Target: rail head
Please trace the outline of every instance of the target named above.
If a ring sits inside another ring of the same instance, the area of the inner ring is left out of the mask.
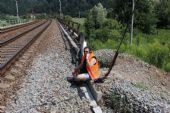
[[[24,50],[25,50],[30,46],[32,45],[30,44],[34,44],[33,43],[42,32],[51,24],[51,20],[50,22],[46,21],[47,22],[43,23],[44,27],[41,28],[41,31],[40,31],[36,34],[34,36],[30,41],[25,44],[27,45],[23,45],[25,46],[17,50],[15,54],[8,58],[10,59],[8,60],[4,63],[0,64],[0,76],[4,75],[3,74],[5,69],[8,68],[8,65],[10,68],[10,64],[16,59],[20,56],[20,54],[24,52]]]

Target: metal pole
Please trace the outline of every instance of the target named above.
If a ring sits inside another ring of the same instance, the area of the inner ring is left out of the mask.
[[[79,11],[79,19],[80,17],[80,9]]]
[[[62,15],[61,16],[62,11],[61,6],[61,0],[59,0],[60,6],[60,19]]]
[[[17,20],[19,23],[19,15],[18,4],[18,0],[14,0],[16,1],[16,6],[17,16]]]
[[[131,46],[133,42],[133,30],[134,18],[134,14],[135,2],[136,1],[132,0],[133,4],[132,2],[133,6],[132,4],[132,14],[131,27],[131,36],[130,34],[131,40]]]

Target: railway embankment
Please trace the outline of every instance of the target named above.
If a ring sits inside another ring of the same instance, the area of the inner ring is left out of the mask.
[[[102,91],[103,95],[103,102],[100,103],[106,106],[102,108],[106,111],[112,109],[111,111],[114,112],[124,112],[135,113],[133,112],[142,113],[169,113],[170,111],[170,73],[165,72],[159,69],[154,66],[144,62],[139,59],[133,57],[126,54],[121,53],[119,55],[115,65],[109,77],[108,78],[105,82],[105,83],[100,84],[96,84],[96,87]],[[101,75],[103,75],[107,72],[107,68],[112,59],[114,54],[113,50],[109,50],[105,49],[106,50],[99,50],[95,52],[95,55],[99,58],[101,66]]]

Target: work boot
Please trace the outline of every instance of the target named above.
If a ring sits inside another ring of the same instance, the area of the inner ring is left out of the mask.
[[[105,78],[98,78],[98,79],[93,82],[95,83],[104,83]]]
[[[78,81],[76,77],[67,77],[67,81],[73,85],[75,85],[79,86],[85,83],[83,82],[85,81]]]
[[[71,83],[76,82],[76,78],[74,77],[67,77],[67,81]]]

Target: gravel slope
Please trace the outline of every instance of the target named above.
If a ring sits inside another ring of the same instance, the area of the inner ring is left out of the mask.
[[[46,32],[47,32],[46,36],[38,48],[38,53],[37,51],[36,56],[30,66],[27,70],[25,78],[24,77],[23,82],[20,86],[20,88],[15,95],[11,96],[11,97],[8,101],[7,106],[5,110],[8,113],[33,113],[64,112],[73,112],[77,111],[82,112],[89,112],[90,110],[88,104],[88,102],[84,99],[81,100],[78,94],[77,88],[69,86],[71,85],[66,80],[67,75],[68,76],[72,76],[70,70],[74,67],[71,63],[71,55],[69,49],[65,51],[65,46],[58,27],[56,22],[54,20],[51,25]]]
[[[117,59],[116,64],[113,68],[110,74],[110,77],[102,84],[98,84],[98,88],[105,94],[107,94],[111,92],[109,91],[113,91],[121,95],[121,97],[125,97],[129,106],[128,106],[131,110],[131,112],[150,113],[170,113],[170,73],[165,72],[157,68],[156,67],[131,56],[124,54],[119,54],[118,58]],[[114,53],[112,50],[104,49],[103,50],[99,50],[95,52],[95,54],[100,61],[104,67],[108,67],[109,61],[110,63],[114,55]],[[107,68],[101,68],[101,75],[104,75],[108,70]]]

